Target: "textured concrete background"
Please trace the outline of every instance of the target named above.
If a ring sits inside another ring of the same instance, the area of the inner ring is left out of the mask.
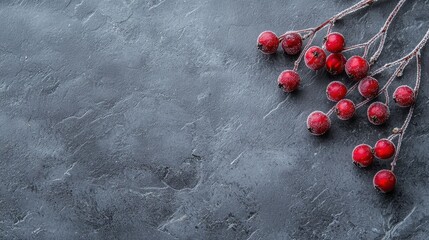
[[[45,0],[23,1],[1,0],[0,9],[0,239],[429,239],[429,165],[427,160],[429,128],[428,91],[429,47],[423,51],[423,80],[416,113],[405,139],[397,170],[398,184],[394,194],[381,195],[372,188],[372,177],[377,170],[388,167],[388,163],[377,163],[368,170],[357,169],[351,162],[350,155],[354,146],[363,142],[373,144],[379,138],[388,136],[390,129],[401,124],[408,111],[392,106],[390,123],[381,127],[370,126],[363,108],[352,121],[344,122],[334,119],[331,133],[321,138],[310,136],[303,122],[312,110],[326,111],[333,105],[325,98],[324,91],[330,77],[323,72],[312,72],[301,66],[303,85],[298,93],[289,95],[281,92],[274,82],[281,71],[292,66],[293,59],[280,53],[269,58],[256,51],[256,38],[261,31],[270,29],[278,33],[313,26],[358,1],[276,0],[193,0]],[[408,0],[393,23],[378,65],[394,60],[410,51],[425,33],[429,22],[429,0]],[[337,23],[335,30],[342,31],[350,44],[363,42],[376,33],[397,1],[383,0]],[[395,85],[405,83],[414,84],[415,66],[414,60]],[[381,82],[386,82],[386,74],[380,77]]]

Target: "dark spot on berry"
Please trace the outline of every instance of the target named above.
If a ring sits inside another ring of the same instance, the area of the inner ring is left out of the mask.
[[[310,128],[308,128],[308,131],[311,133],[313,133],[313,130]]]
[[[372,117],[371,118],[374,123],[379,123],[379,121],[377,117],[376,116],[374,116]]]
[[[260,50],[262,50],[263,47],[262,44],[257,44],[257,48]]]
[[[361,164],[360,164],[357,162],[353,161],[353,164],[358,167],[361,168],[362,167]]]
[[[284,86],[282,84],[278,84],[278,87],[281,88]]]
[[[317,51],[314,51],[313,53],[314,57],[318,57],[319,55]]]
[[[379,187],[375,186],[374,187],[375,189],[380,192],[383,192]]]

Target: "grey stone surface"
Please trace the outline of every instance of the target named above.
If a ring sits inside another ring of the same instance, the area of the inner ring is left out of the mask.
[[[281,71],[292,66],[293,58],[282,55],[265,56],[256,51],[255,40],[261,31],[271,29],[278,33],[314,26],[357,1],[275,0],[197,0],[45,0],[23,1],[1,0],[0,5],[0,208],[0,239],[429,239],[429,194],[427,150],[429,131],[428,91],[429,47],[423,51],[423,80],[417,110],[405,139],[397,170],[398,184],[394,194],[381,195],[372,188],[372,178],[377,169],[389,167],[389,163],[377,163],[368,170],[357,169],[351,162],[350,153],[354,146],[363,142],[372,144],[402,122],[407,111],[393,106],[389,124],[381,127],[370,126],[363,108],[352,121],[344,122],[334,119],[330,134],[321,138],[309,136],[303,122],[312,110],[327,111],[332,105],[323,94],[330,77],[324,72],[311,72],[302,65],[300,69],[303,85],[298,93],[286,95],[277,88],[275,80]],[[393,23],[379,65],[398,58],[411,50],[425,33],[429,20],[429,0],[408,0]],[[343,33],[350,44],[362,42],[376,33],[397,1],[383,0],[338,22],[335,29]],[[412,62],[396,85],[406,83],[413,85],[416,64]],[[387,73],[379,81],[386,81]]]

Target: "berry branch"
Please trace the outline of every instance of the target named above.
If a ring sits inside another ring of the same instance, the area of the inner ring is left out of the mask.
[[[361,0],[361,1],[350,7],[344,10],[328,19],[317,27],[304,29],[300,30],[296,30],[295,32],[302,33],[306,33],[308,34],[303,37],[303,40],[316,33],[327,26],[328,25],[332,28],[335,22],[335,21],[340,19],[350,14],[366,7],[377,1],[378,0]],[[279,36],[280,41],[281,40],[289,33],[287,32]]]
[[[400,129],[395,128],[394,130],[399,136],[396,153],[395,154],[394,159],[391,164],[391,171],[393,172],[397,162],[402,142],[405,132],[410,122],[413,115],[415,105],[412,105],[402,126]],[[421,73],[422,69],[421,64],[421,55],[419,50],[416,55],[417,63],[416,86],[415,84],[414,91],[414,97],[417,98],[418,92],[420,86],[421,78]]]
[[[378,102],[373,103],[368,109],[368,116],[369,120],[375,122],[381,118],[387,119],[389,114],[388,106],[389,100],[388,88],[396,78],[402,76],[402,72],[412,59],[416,57],[417,65],[416,82],[414,88],[404,85],[398,87],[393,94],[393,98],[398,105],[402,107],[411,107],[403,124],[400,128],[394,128],[391,135],[385,139],[380,139],[372,149],[369,145],[363,144],[359,145],[353,150],[352,155],[353,161],[360,166],[368,166],[372,163],[374,156],[383,160],[393,157],[390,170],[383,169],[376,173],[373,180],[374,186],[382,192],[389,192],[393,190],[396,183],[396,177],[394,173],[395,167],[397,163],[405,132],[408,127],[414,112],[415,106],[415,101],[417,97],[421,81],[421,50],[426,44],[429,39],[429,28],[423,38],[411,52],[405,56],[376,70],[372,75],[373,76],[386,70],[394,66],[398,66],[394,72],[383,87],[380,89],[376,95],[356,105],[356,110],[383,93],[386,99],[385,106]],[[375,112],[376,119],[371,119],[371,106],[378,106],[378,112]],[[398,136],[397,147],[391,142]]]
[[[419,62],[420,52],[421,50],[426,44],[429,39],[429,28],[428,30],[422,39],[419,43],[410,53],[403,57],[393,62],[386,64],[375,71],[370,76],[374,76],[390,68],[391,67],[399,65],[391,76],[383,87],[379,91],[374,97],[368,98],[356,105],[356,109],[360,108],[369,102],[383,93],[387,93],[388,88],[396,78],[402,76],[402,73],[405,68],[414,57],[418,56],[417,59]],[[414,89],[415,94],[417,95],[417,91],[415,91],[419,89],[420,82],[420,78],[417,78],[416,86]],[[418,74],[419,77],[422,74]]]
[[[416,100],[421,80],[421,50],[429,40],[429,29],[422,39],[412,51],[400,59],[386,64],[369,74],[370,67],[379,57],[383,50],[389,28],[406,0],[399,0],[379,31],[366,42],[346,47],[345,38],[341,33],[332,32],[335,21],[347,15],[371,5],[377,0],[362,0],[325,21],[317,27],[287,32],[279,36],[269,30],[260,34],[257,41],[258,49],[267,54],[275,54],[280,43],[284,52],[289,55],[299,54],[292,70],[284,70],[277,79],[278,85],[285,92],[292,92],[298,89],[301,81],[300,77],[297,71],[300,63],[304,59],[306,66],[312,70],[321,70],[324,66],[331,75],[338,75],[344,72],[355,82],[348,90],[345,84],[339,81],[331,81],[326,88],[327,99],[337,103],[326,113],[319,111],[313,111],[307,118],[307,128],[312,135],[323,135],[330,129],[331,125],[330,117],[334,111],[340,120],[347,120],[352,118],[357,110],[383,94],[386,102],[376,101],[370,104],[367,110],[368,121],[374,125],[382,125],[388,120],[390,113],[389,106],[390,100],[389,87],[395,79],[402,76],[404,70],[411,60],[416,56],[417,64],[417,71],[416,84],[414,88],[404,85],[397,87],[393,94],[393,100],[401,107],[410,107],[409,112],[401,128],[394,128],[390,136],[377,141],[374,147],[365,144],[361,144],[355,147],[352,152],[352,162],[360,167],[366,167],[371,165],[375,158],[382,160],[393,159],[391,163],[391,170],[384,169],[376,173],[373,179],[374,187],[383,192],[389,192],[393,190],[396,183],[396,177],[393,172],[397,162],[405,131],[409,125],[415,109],[414,105]],[[378,80],[373,77],[378,74],[393,67],[397,67],[384,85],[380,88]],[[312,45],[317,33],[327,27],[327,34],[323,42],[323,48]],[[366,99],[357,104],[345,97],[352,94],[356,90]],[[356,49],[363,49],[362,56],[354,55],[347,59],[343,54]],[[378,45],[375,51],[368,61],[366,60],[371,48],[378,40]],[[392,141],[398,137],[397,148]],[[307,38],[307,42],[303,48],[303,42]],[[326,56],[326,51],[330,52],[330,56]]]
[[[366,42],[364,43],[358,44],[345,48],[344,51],[345,52],[356,49],[364,49],[363,57],[366,58],[369,52],[369,50],[371,46],[376,40],[380,39],[380,41],[378,47],[376,51],[370,59],[369,63],[372,65],[376,62],[382,51],[383,50],[385,41],[387,36],[387,32],[393,20],[398,13],[403,4],[407,1],[405,0],[400,0],[393,10],[389,15],[386,21],[378,33],[377,33],[370,39]]]
[[[314,39],[317,33],[329,25],[327,33],[330,34],[335,22],[336,21],[350,14],[366,7],[370,5],[377,0],[363,0],[352,6],[333,16],[318,26],[313,28],[304,29],[295,31],[293,32],[300,33],[308,33],[302,37],[302,41],[308,38],[308,41],[303,50],[295,62],[293,70],[297,71],[300,63],[304,55],[304,52],[307,51]],[[289,34],[289,31],[279,36],[279,42],[283,41],[285,37]],[[401,0],[404,1],[406,0]]]
[[[377,60],[383,49],[386,37],[387,37],[387,32],[393,20],[398,13],[400,9],[407,0],[400,0],[392,11],[389,15],[384,24],[381,28],[378,33],[377,33],[370,39],[367,42],[350,46],[343,49],[343,52],[345,52],[357,49],[364,49],[363,59],[364,57],[365,59],[367,55],[371,46],[375,41],[381,37],[381,39],[377,50],[371,58],[369,65],[371,65]],[[388,105],[389,101],[389,94],[387,88],[380,90],[378,95],[384,92],[386,101],[385,104]],[[358,81],[350,87],[344,97],[347,96],[353,92],[359,84],[360,82]],[[335,110],[337,106],[335,104],[326,114],[329,118]],[[355,110],[362,106],[359,104],[355,106]],[[377,96],[373,96],[375,97],[365,100],[371,100]],[[297,70],[294,68],[295,72]],[[371,74],[374,75],[376,74]]]

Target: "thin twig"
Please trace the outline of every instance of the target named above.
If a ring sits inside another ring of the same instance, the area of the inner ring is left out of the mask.
[[[391,134],[387,139],[391,141],[395,139],[395,138],[401,134],[397,133],[395,134]]]
[[[390,101],[389,97],[389,93],[387,87],[385,90],[384,88],[385,102],[386,106],[388,106]]]
[[[378,49],[376,51],[370,59],[369,64],[372,65],[378,60],[378,58],[380,55],[384,47],[385,42],[387,35],[388,34],[384,33],[381,38]]]
[[[374,76],[392,67],[402,63],[407,62],[406,66],[412,58],[417,55],[418,52],[424,47],[427,42],[429,38],[429,29],[419,43],[410,53],[403,57],[397,60],[390,63],[388,63],[384,65],[370,74],[372,76]]]
[[[327,34],[325,35],[329,35],[332,31],[335,21],[335,19],[333,19],[329,25],[328,27]]]
[[[407,0],[400,0],[391,13],[385,23],[381,30],[381,39],[378,48],[371,58],[370,59],[370,65],[374,64],[377,60],[381,53],[383,49],[387,34],[387,32],[394,18],[398,13],[400,9],[405,2]]]
[[[316,35],[316,31],[309,39],[303,50],[296,61],[295,61],[293,70],[296,71],[297,71],[300,63],[304,55],[303,53],[305,53],[311,45],[311,44],[313,41]]]
[[[329,118],[335,110],[336,106],[335,104],[332,108],[331,106],[331,108],[326,114]]]
[[[359,84],[359,82],[356,82],[356,83],[352,85],[353,86],[349,88],[346,94],[346,96],[353,92]]]
[[[417,61],[417,71],[416,84],[414,90],[415,98],[416,100],[419,91],[421,80],[421,73],[422,69],[421,62],[421,55],[420,51],[417,51],[416,57]]]

